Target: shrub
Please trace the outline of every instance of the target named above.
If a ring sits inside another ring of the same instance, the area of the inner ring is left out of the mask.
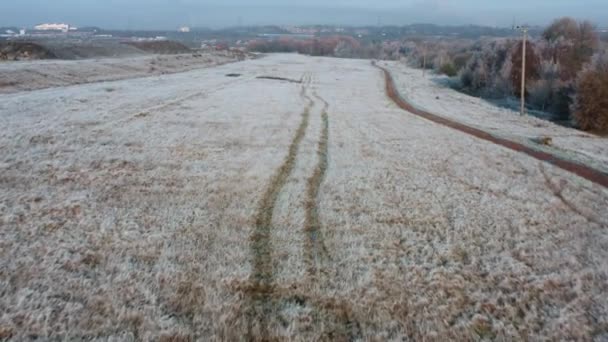
[[[473,74],[471,70],[467,68],[463,68],[459,73],[458,78],[459,76],[461,86],[466,89],[470,89],[472,87],[473,81]]]
[[[558,86],[552,97],[548,110],[550,113],[554,114],[556,119],[564,121],[570,119],[571,114],[570,109],[575,90],[574,87],[573,82],[566,82],[560,81]]]
[[[557,94],[559,90],[559,65],[553,63],[549,61],[543,61],[540,66],[539,79],[535,81],[530,82],[527,88],[529,95],[529,101],[530,105],[543,111],[545,111],[550,107],[552,103],[555,103]]]
[[[489,67],[480,53],[476,53],[470,60],[466,67],[460,71],[459,75],[461,83],[469,93],[479,96],[493,96],[491,89],[494,81],[494,76],[493,70]]]
[[[581,129],[604,132],[608,132],[608,53],[602,53],[595,56],[591,64],[583,70],[577,79],[576,86],[576,95],[572,106],[573,118],[576,123]]]
[[[457,75],[459,73],[458,72],[455,66],[451,63],[451,62],[443,64],[440,68],[440,73],[444,74],[450,77],[453,77]]]

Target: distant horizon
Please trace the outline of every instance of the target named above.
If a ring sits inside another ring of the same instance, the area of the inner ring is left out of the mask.
[[[430,25],[440,27],[476,27],[496,29],[509,29],[513,25],[503,26],[494,26],[475,24],[442,24],[427,22],[417,22],[401,24],[385,24],[380,26],[371,24],[356,25],[348,24],[344,25],[340,24],[267,24],[233,25],[220,27],[198,26],[191,26],[185,25],[168,28],[122,28],[106,27],[92,24],[74,25],[70,22],[52,21],[40,22],[30,26],[10,25],[0,25],[0,27],[33,30],[36,26],[46,24],[65,24],[76,29],[89,28],[93,28],[110,31],[147,31],[151,32],[160,31],[176,31],[183,27],[187,27],[193,30],[211,30],[215,31],[228,29],[247,28],[277,27],[281,28],[292,27],[331,27],[354,28],[394,27],[404,27],[420,25]],[[542,25],[534,25],[526,24],[533,28],[543,28],[548,27],[549,23]],[[608,26],[600,26],[594,23],[598,31],[608,29]]]
[[[50,4],[48,0],[21,0],[17,3],[0,3],[0,26],[31,27],[43,23],[64,22],[77,27],[94,26],[106,29],[131,30],[172,30],[182,26],[216,29],[244,26],[292,26],[325,25],[358,27],[365,26],[403,26],[418,23],[425,23],[443,26],[456,26],[469,25],[500,28],[512,27],[513,23],[545,26],[555,19],[565,16],[588,20],[603,28],[608,17],[608,2],[596,0],[586,0],[575,3],[564,0],[540,0],[534,1],[514,0],[498,3],[490,3],[479,0],[464,0],[457,2],[446,0],[421,1],[417,0],[379,0],[375,2],[359,0],[346,1],[336,0],[309,0],[305,4],[289,5],[277,0],[227,0],[220,2],[213,0],[108,0],[103,2],[95,0],[56,0]]]
[[[403,27],[421,25],[430,25],[440,27],[477,27],[497,29],[506,29],[511,28],[511,25],[507,26],[493,26],[473,24],[441,24],[426,22],[416,22],[404,24],[396,24],[374,25],[370,24],[364,25],[321,24],[267,24],[235,25],[221,27],[193,26],[184,25],[171,28],[131,28],[133,29],[105,27],[98,25],[89,24],[79,25],[74,25],[70,22],[52,21],[40,22],[30,26],[10,25],[0,25],[0,27],[9,27],[23,29],[33,29],[37,26],[47,24],[64,24],[76,29],[87,28],[95,28],[103,30],[136,31],[172,31],[180,28],[187,27],[194,30],[218,30],[244,28],[251,28],[274,27],[284,28],[291,27],[330,27],[353,28],[395,27]],[[530,27],[537,27],[541,28],[547,25],[530,25]]]

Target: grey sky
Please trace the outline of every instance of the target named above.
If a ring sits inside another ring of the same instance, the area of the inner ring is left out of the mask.
[[[410,0],[303,0],[299,1],[279,0],[13,0],[0,0],[0,26],[30,26],[43,22],[66,22],[77,26],[92,25],[110,28],[149,29],[171,29],[183,25],[209,27],[236,26],[239,17],[244,25],[273,24],[329,24],[360,25],[377,24],[378,20],[385,24],[399,25],[426,22],[440,24],[477,24],[493,26],[509,26],[515,17],[518,23],[545,24],[553,18],[567,15],[591,20],[600,26],[608,26],[608,0]]]

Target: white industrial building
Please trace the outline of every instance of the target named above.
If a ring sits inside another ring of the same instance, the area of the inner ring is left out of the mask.
[[[46,24],[41,24],[34,27],[35,30],[42,31],[58,31],[67,32],[71,29],[69,24],[59,23],[44,23]]]

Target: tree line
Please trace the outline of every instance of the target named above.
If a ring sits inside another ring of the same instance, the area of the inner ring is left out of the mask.
[[[532,37],[526,44],[526,83],[525,95],[529,108],[550,113],[559,121],[567,120],[577,127],[586,130],[600,132],[608,132],[608,43],[601,40],[594,25],[587,21],[577,21],[571,18],[565,17],[556,20],[537,37]],[[490,98],[502,98],[510,96],[519,96],[521,90],[522,42],[520,37],[471,40],[450,40],[446,39],[424,40],[411,40],[402,44],[400,52],[407,57],[410,64],[419,67],[425,66],[458,80],[456,86],[467,93]]]
[[[453,83],[457,89],[481,97],[497,99],[520,96],[521,89],[522,45],[521,37],[491,37],[475,39],[428,37],[389,39],[382,41],[359,39],[346,35],[335,35],[301,39],[288,37],[255,40],[249,43],[249,50],[266,53],[273,52],[295,52],[316,56],[397,60],[405,58],[411,66],[433,69],[438,73],[448,75],[458,82]],[[608,132],[608,41],[600,39],[595,26],[587,21],[579,21],[565,17],[556,20],[544,30],[534,29],[526,45],[526,82],[525,97],[529,109],[550,113],[555,121],[568,122],[581,129],[603,133]]]

